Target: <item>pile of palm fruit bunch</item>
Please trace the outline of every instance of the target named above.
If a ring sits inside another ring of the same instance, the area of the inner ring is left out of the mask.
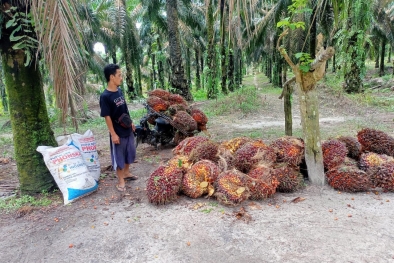
[[[283,192],[293,192],[303,187],[303,178],[299,167],[304,157],[304,144],[301,139],[287,136],[280,138],[269,144],[260,139],[254,139],[246,137],[239,137],[220,142],[216,142],[204,136],[193,136],[182,140],[173,150],[174,156],[165,165],[158,168],[149,176],[147,188],[149,202],[156,204],[162,204],[175,200],[174,192],[178,190],[177,194],[182,193],[190,198],[211,197],[226,205],[236,205],[246,200],[260,200],[271,197],[278,191]],[[170,175],[168,171],[173,171],[174,175]],[[179,180],[180,170],[183,174]]]
[[[343,136],[336,139],[328,140],[322,143],[323,159],[325,174],[329,185],[335,189],[343,191],[354,192],[368,191],[372,188],[381,188],[385,191],[394,191],[394,138],[383,132],[378,130],[365,128],[358,132],[357,137]]]
[[[159,113],[165,115],[171,119],[174,127],[191,134],[196,131],[200,132],[201,131],[206,132],[207,130],[206,123],[207,125],[208,120],[207,116],[201,110],[188,105],[187,101],[179,94],[173,94],[168,91],[161,89],[156,89],[148,92],[147,104],[150,108]],[[150,124],[154,125],[154,119],[150,119],[149,122]],[[178,139],[180,142],[183,138]]]

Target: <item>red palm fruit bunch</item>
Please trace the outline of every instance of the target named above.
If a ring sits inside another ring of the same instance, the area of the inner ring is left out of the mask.
[[[277,188],[279,184],[278,179],[272,175],[272,168],[268,166],[263,165],[259,165],[248,173],[246,184],[251,193],[250,199],[258,200],[270,197],[275,194]]]
[[[380,187],[385,191],[394,191],[394,162],[387,162],[382,164],[378,167],[373,168],[367,171],[367,173],[371,179],[372,183],[374,187]]]
[[[167,110],[169,105],[168,102],[158,97],[154,96],[149,96],[147,100],[147,104],[154,110],[158,112],[165,111]]]
[[[276,190],[279,192],[294,192],[303,187],[303,177],[299,170],[297,168],[286,163],[278,163],[278,165],[277,163],[272,171],[272,175],[278,179],[279,183],[279,184]]]
[[[152,91],[150,91],[148,92],[148,96],[155,96],[160,98],[166,101],[168,100],[171,93],[168,91],[161,89],[156,89]]]
[[[349,136],[342,136],[336,139],[340,141],[343,143],[344,143],[348,150],[348,157],[358,160],[360,156],[361,152],[361,145],[356,138]]]
[[[179,111],[174,115],[173,119],[174,125],[176,128],[178,127],[183,130],[189,132],[197,130],[197,124],[195,120],[193,119],[191,115],[190,115],[185,111]]]
[[[329,141],[325,141],[322,145],[323,159],[324,169],[329,170],[343,163],[347,155],[348,151],[344,143],[341,142],[337,140],[327,140]]]
[[[181,169],[173,166],[160,166],[149,176],[146,189],[149,202],[156,204],[165,204],[172,201],[177,198],[177,193],[179,192],[181,185],[183,173]]]
[[[235,152],[235,167],[239,170],[246,173],[254,166],[258,164],[266,164],[268,165],[274,163],[276,160],[276,154],[274,149],[266,145],[263,141],[259,140],[254,140],[256,141],[249,142],[245,144]]]
[[[191,115],[193,119],[197,122],[197,128],[200,132],[201,131],[207,130],[206,125],[208,121],[208,119],[204,112],[203,112],[199,109],[193,108],[191,111]]]
[[[210,140],[206,137],[199,136],[195,136],[193,137],[188,137],[183,140],[172,150],[174,155],[185,155],[189,156],[192,150],[202,143],[207,141]]]
[[[378,167],[384,163],[392,161],[394,161],[394,159],[390,156],[384,155],[386,154],[378,154],[373,152],[370,152],[366,153],[362,153],[359,160],[359,168],[365,171],[369,171],[368,170],[373,168]]]
[[[253,139],[246,137],[237,137],[230,140],[222,142],[221,145],[223,147],[226,149],[227,149],[233,153],[234,153],[242,146],[246,143],[248,142],[252,142],[253,140]]]
[[[209,160],[216,162],[218,159],[217,155],[218,151],[218,144],[212,140],[208,140],[208,141],[203,142],[196,146],[191,152],[189,156],[189,158],[193,163],[204,159]]]
[[[271,147],[275,149],[277,156],[277,162],[283,162],[288,163],[294,166],[298,166],[301,162],[304,157],[304,144],[303,140],[295,137],[288,136],[284,136],[284,137],[279,138],[272,142]]]
[[[177,94],[170,94],[168,98],[168,100],[170,104],[170,105],[177,104],[182,104],[186,106],[188,105],[186,101],[181,95]]]
[[[357,192],[366,191],[371,188],[372,185],[368,175],[363,171],[357,168],[356,166],[340,165],[328,171],[326,174],[327,179],[330,186],[337,190],[351,192]]]
[[[357,133],[358,140],[362,146],[362,151],[369,151],[374,152],[380,154],[385,154],[390,156],[394,156],[394,138],[390,136],[382,131],[372,129],[368,128],[365,128],[360,131]]]
[[[234,205],[242,202],[248,199],[250,195],[249,190],[246,185],[246,175],[243,173],[234,169],[233,170],[229,170],[221,173],[218,177],[214,184],[217,191],[215,195],[221,203],[230,205]]]
[[[233,169],[235,164],[235,157],[233,153],[229,150],[220,145],[218,148],[217,156],[218,158],[217,163],[220,170],[222,172],[224,171]]]
[[[207,194],[210,196],[214,193],[214,189],[213,184],[216,180],[219,174],[219,169],[217,165],[213,162],[209,160],[201,160],[193,165],[190,169],[184,176],[182,182],[182,191],[188,196],[192,198],[196,198],[200,197],[205,194]]]
[[[168,113],[170,116],[174,116],[178,111],[187,111],[185,112],[189,113],[189,109],[187,105],[181,104],[173,104],[168,107]]]
[[[359,162],[358,164],[357,160],[347,157],[346,157],[342,165],[349,166],[353,166],[358,167],[358,166]]]
[[[182,155],[176,155],[167,162],[167,166],[174,166],[180,168],[185,173],[189,170],[192,165],[192,163],[189,159],[188,156]]]

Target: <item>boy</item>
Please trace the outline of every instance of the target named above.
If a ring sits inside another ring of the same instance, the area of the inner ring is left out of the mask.
[[[134,162],[136,154],[136,151],[134,143],[134,136],[133,131],[136,129],[133,123],[131,127],[126,128],[121,125],[118,120],[123,113],[129,114],[126,102],[122,92],[118,87],[121,85],[122,81],[121,71],[118,65],[114,64],[110,64],[104,67],[104,74],[108,84],[106,89],[100,96],[101,117],[104,117],[110,134],[111,154],[112,164],[118,179],[118,183],[115,187],[121,192],[126,191],[125,180],[127,178],[134,180],[138,178],[130,174],[129,170],[130,164]]]

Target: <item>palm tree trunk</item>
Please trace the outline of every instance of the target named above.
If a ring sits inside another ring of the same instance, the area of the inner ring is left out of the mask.
[[[207,55],[207,66],[208,68],[206,76],[207,88],[207,98],[210,99],[217,98],[218,92],[216,85],[216,52],[214,42],[215,44],[214,26],[213,9],[213,5],[212,0],[208,0],[207,13],[206,19],[207,31],[208,46]]]
[[[204,51],[202,48],[200,51],[199,49],[200,61],[200,65],[201,73],[203,73],[204,69]],[[201,79],[201,87],[204,91],[205,89],[205,83],[204,79]],[[201,74],[202,78],[204,78],[204,74]]]
[[[192,101],[192,95],[189,87],[187,82],[185,78],[184,69],[182,64],[182,60],[180,44],[180,40],[178,28],[178,21],[177,0],[167,0],[166,3],[167,18],[168,30],[168,35],[170,51],[171,64],[172,68],[171,85],[175,90],[179,94],[183,96],[187,101]]]
[[[2,47],[2,62],[4,73],[6,87],[9,98],[9,104],[11,121],[16,160],[20,185],[20,190],[24,193],[29,193],[47,191],[54,187],[54,181],[44,162],[42,155],[35,150],[39,145],[51,146],[56,146],[57,144],[50,126],[45,100],[41,75],[35,64],[35,56],[33,56],[33,60],[30,66],[24,67],[25,55],[23,51],[9,49]]]
[[[191,80],[191,62],[190,49],[188,48],[186,48],[186,71],[187,79],[188,87],[189,85],[190,89],[192,89]]]
[[[160,59],[157,60],[158,68],[158,76],[161,90],[162,88],[163,90],[165,86],[164,83],[164,74],[163,61]],[[159,53],[160,52],[162,52],[162,48],[160,38],[157,38],[157,44]]]
[[[385,61],[384,63],[385,54],[386,38],[384,38],[382,39],[381,48],[381,55],[379,71],[379,76],[383,76],[385,72],[384,71]]]
[[[202,89],[201,88],[200,71],[199,61],[200,51],[199,53],[199,48],[197,47],[195,47],[195,55],[196,71],[195,81],[196,85],[196,90]]]
[[[234,73],[234,57],[233,50],[231,47],[229,50],[229,57],[228,74],[228,89],[231,93],[232,92],[235,90]]]
[[[156,89],[156,72],[155,68],[156,64],[156,57],[154,53],[153,52],[151,57],[152,59],[152,69],[153,79],[153,83],[152,88],[155,89]]]
[[[224,94],[228,94],[227,86],[226,86],[227,78],[227,74],[226,59],[227,61],[226,52],[226,44],[225,46],[226,38],[226,32],[225,21],[224,4],[224,0],[220,0],[220,12],[221,34],[221,83],[221,87],[222,91]]]
[[[5,84],[3,82],[3,70],[0,62],[0,92],[1,102],[3,107],[3,111],[6,112],[8,112],[8,100],[7,98]]]

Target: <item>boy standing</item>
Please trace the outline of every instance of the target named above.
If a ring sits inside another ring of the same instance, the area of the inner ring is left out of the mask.
[[[125,113],[129,114],[126,102],[122,92],[118,87],[121,85],[122,81],[121,71],[118,65],[114,64],[110,64],[104,67],[104,74],[108,84],[106,89],[100,96],[100,105],[101,111],[100,115],[104,118],[110,134],[110,143],[112,164],[118,179],[118,183],[116,187],[118,191],[123,192],[126,190],[125,181],[128,178],[132,180],[138,179],[137,177],[130,174],[129,170],[130,164],[134,162],[136,154],[136,151],[134,143],[134,136],[133,131],[136,129],[133,123],[131,127],[124,128],[118,121],[120,116]]]

